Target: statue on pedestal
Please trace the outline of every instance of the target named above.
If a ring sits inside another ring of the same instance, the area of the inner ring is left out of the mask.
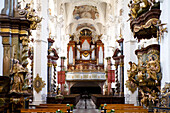
[[[13,67],[11,73],[12,79],[13,77],[12,83],[12,87],[10,92],[22,93],[23,91],[22,92],[22,88],[24,85],[24,76],[27,72],[27,71],[20,63],[19,65],[19,61],[17,59],[15,64],[13,64]]]

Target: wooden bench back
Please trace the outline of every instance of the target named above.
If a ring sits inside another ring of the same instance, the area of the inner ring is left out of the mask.
[[[21,109],[21,113],[26,113],[30,112],[28,113],[35,112],[52,112],[56,113],[57,110],[58,112],[59,108],[61,112],[62,111],[64,113],[68,113],[68,109],[70,112],[70,106],[66,106],[66,104],[64,105],[51,105],[45,104],[47,105],[42,104],[44,105],[38,105],[34,106],[37,108],[33,109]]]
[[[115,113],[148,113],[148,110],[146,109],[128,109],[124,110],[115,110]]]
[[[105,104],[108,106],[134,106],[134,104]],[[104,104],[101,104],[101,106],[104,106]]]
[[[102,109],[143,109],[143,107],[141,106],[106,106]]]
[[[48,112],[52,113],[50,112],[55,113],[57,113],[55,112],[59,110],[57,109],[44,108],[44,109],[37,108],[35,109],[21,109],[21,113],[29,113],[36,112],[34,113],[38,112],[36,113],[40,112],[44,112],[44,113]],[[68,113],[66,109],[59,109],[64,113]]]
[[[38,105],[34,107],[39,108],[49,108],[54,109],[52,108],[61,109],[70,109],[70,106],[42,106]]]
[[[67,106],[67,104],[40,104],[40,106]],[[69,104],[69,106],[73,106],[73,104]]]

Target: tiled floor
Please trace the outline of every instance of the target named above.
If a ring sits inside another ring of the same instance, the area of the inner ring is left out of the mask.
[[[95,105],[91,99],[88,99],[86,100],[87,104],[87,109],[85,109],[85,102],[82,98],[77,104],[76,107],[77,108],[73,110],[73,113],[99,113],[101,112],[97,109],[95,109]]]

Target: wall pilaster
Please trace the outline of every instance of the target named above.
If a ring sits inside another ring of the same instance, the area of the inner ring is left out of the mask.
[[[160,7],[162,11],[161,16],[160,18],[162,23],[169,23],[163,27],[167,27],[168,29],[168,33],[164,33],[164,35],[162,39],[161,38],[160,49],[160,59],[161,65],[162,77],[161,86],[162,88],[165,84],[165,82],[169,82],[170,80],[170,68],[169,70],[170,64],[170,50],[169,52],[170,46],[170,30],[169,32],[170,24],[170,13],[168,9],[169,9],[170,1],[168,0],[161,0],[161,4],[160,6],[162,7]]]
[[[35,36],[33,36],[35,40],[34,45],[34,66],[33,78],[35,78],[39,73],[39,75],[46,84],[44,88],[41,89],[43,90],[38,93],[34,90],[33,89],[34,100],[33,100],[35,104],[37,104],[41,103],[46,102],[47,90],[47,56],[48,46],[47,39],[49,36],[48,19],[49,21],[48,12],[49,5],[48,4],[48,0],[37,0],[36,3],[37,10],[40,17],[44,17],[43,18],[41,22],[38,26]]]

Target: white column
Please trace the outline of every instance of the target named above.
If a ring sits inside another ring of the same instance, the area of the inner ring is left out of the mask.
[[[49,18],[48,20],[48,0],[41,0],[39,3],[37,0],[37,2],[40,8],[39,10],[40,14],[39,16],[44,18],[43,19],[40,24],[41,24],[40,28],[37,30],[37,34],[35,39],[34,48],[34,67],[33,71],[34,75],[34,79],[38,73],[41,78],[42,76],[42,80],[45,81],[46,84],[44,88],[38,93],[34,90],[33,89],[34,100],[35,104],[37,104],[41,103],[46,102],[47,90],[47,55],[48,47],[47,38],[49,37],[48,22]]]
[[[131,69],[130,68],[129,61],[131,61],[137,63],[137,56],[135,55],[135,51],[137,48],[137,41],[135,40],[126,40],[124,44],[125,45],[124,52],[125,57],[124,62],[125,63],[124,66],[125,70],[124,71],[124,82],[125,84],[127,79],[128,80],[127,70]],[[138,94],[137,90],[132,94],[130,90],[129,92],[129,89],[124,86],[125,90],[124,88],[125,98],[125,103],[133,104],[137,105],[137,98]],[[127,95],[130,95],[128,98]]]
[[[123,32],[122,34],[124,39],[124,56],[125,54],[124,63],[124,82],[125,84],[127,79],[128,80],[127,70],[129,70],[130,69],[129,62],[130,61],[137,63],[137,56],[135,55],[135,51],[137,48],[137,40],[135,39],[134,38],[130,28],[130,21],[127,22],[127,21],[129,18],[128,14],[130,9],[129,10],[128,5],[129,1],[128,0],[124,0],[123,9],[123,18],[122,18],[124,23],[124,27],[122,28]],[[127,103],[137,105],[137,99],[136,97],[138,96],[138,92],[136,90],[132,95],[131,90],[130,92],[128,88],[126,88],[126,86],[124,83],[124,89],[125,99],[125,103]]]
[[[0,7],[0,13],[1,15],[1,11],[4,7],[4,4],[5,0],[1,0]]]
[[[170,27],[170,9],[169,11],[170,1],[168,0],[161,0],[161,7],[162,13],[160,18],[162,22],[163,23],[167,23],[167,26],[163,26],[168,28],[168,33],[164,33],[164,37],[161,40],[160,47],[161,45],[160,52],[160,56],[161,68],[162,74],[163,78],[162,76],[161,86],[162,88],[165,84],[165,82],[170,82],[170,50],[169,52],[170,46],[170,29],[169,31]]]
[[[3,76],[3,50],[2,37],[0,35],[0,76]]]

